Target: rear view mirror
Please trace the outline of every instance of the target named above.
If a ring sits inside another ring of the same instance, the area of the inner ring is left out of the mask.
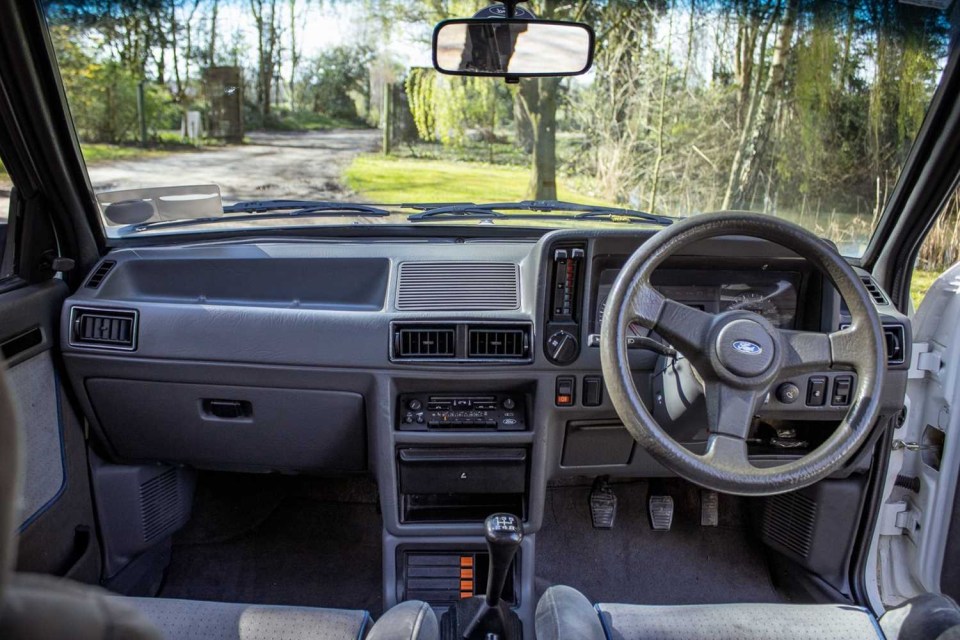
[[[435,68],[441,73],[455,75],[504,77],[510,78],[579,75],[588,71],[592,63],[594,47],[594,32],[589,26],[580,23],[534,20],[506,19],[456,19],[440,22],[435,29],[433,37],[433,56]]]

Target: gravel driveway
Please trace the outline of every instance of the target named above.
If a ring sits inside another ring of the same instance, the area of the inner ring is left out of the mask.
[[[89,166],[88,171],[95,191],[135,188],[214,183],[219,184],[224,201],[276,198],[341,199],[348,191],[341,179],[343,171],[359,153],[377,150],[380,144],[380,131],[371,129],[306,132],[251,132],[247,134],[248,144],[192,152],[174,153],[154,158],[116,161]],[[0,184],[0,218],[5,217],[9,206],[7,186]]]

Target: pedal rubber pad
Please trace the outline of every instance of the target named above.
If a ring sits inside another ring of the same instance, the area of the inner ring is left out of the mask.
[[[674,501],[671,495],[650,495],[648,502],[649,514],[652,529],[656,531],[669,531],[672,525],[674,510]]]
[[[612,529],[614,526],[617,507],[617,496],[609,486],[604,482],[594,484],[590,494],[590,508],[592,523],[594,529]]]
[[[700,492],[700,501],[701,511],[700,522],[701,526],[707,526],[714,527],[718,526],[719,518],[719,496],[717,492],[703,489]]]

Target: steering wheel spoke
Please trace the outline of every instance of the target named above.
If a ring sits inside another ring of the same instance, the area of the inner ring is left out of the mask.
[[[748,472],[754,468],[749,461],[747,444],[745,440],[721,434],[715,434],[710,436],[706,452],[701,457],[705,462],[715,468],[736,472]]]
[[[707,414],[707,427],[711,435],[721,435],[746,441],[759,405],[765,394],[753,389],[739,389],[720,382],[712,381],[706,383],[704,388]]]
[[[713,320],[712,315],[667,298],[653,288],[648,282],[638,287],[631,301],[632,320],[637,322],[657,333],[688,358],[703,353]]]
[[[830,334],[806,331],[780,330],[780,335],[784,350],[782,365],[782,372],[789,374],[807,373],[829,369],[833,362]]]
[[[784,350],[782,369],[783,373],[796,374],[823,371],[837,365],[855,367],[861,356],[862,349],[866,348],[860,331],[855,326],[831,333],[823,333],[804,331],[781,330],[780,334]]]

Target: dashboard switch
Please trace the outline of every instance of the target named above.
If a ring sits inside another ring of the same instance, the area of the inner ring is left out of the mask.
[[[556,385],[555,405],[559,407],[564,407],[573,406],[575,402],[575,378],[566,376],[557,378]]]
[[[546,351],[548,358],[558,365],[565,365],[571,363],[578,356],[579,346],[576,337],[569,332],[564,330],[559,330],[548,337],[546,344]]]
[[[602,405],[602,389],[603,387],[602,378],[595,376],[585,376],[583,382],[583,391],[582,402],[585,407],[596,407]]]
[[[784,404],[792,404],[800,397],[800,391],[796,384],[787,381],[779,386],[776,391],[776,396],[779,401]]]
[[[853,381],[852,375],[837,376],[834,381],[831,403],[834,406],[846,406],[850,404]]]
[[[822,376],[817,376],[809,378],[807,389],[806,406],[822,406],[826,403],[827,383],[827,378]]]

